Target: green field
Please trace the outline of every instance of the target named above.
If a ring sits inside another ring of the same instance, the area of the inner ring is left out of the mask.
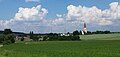
[[[82,41],[53,41],[37,42],[19,42],[14,44],[6,45],[2,46],[4,47],[0,47],[0,57],[120,57],[120,42],[119,38],[120,38],[119,34],[107,34],[109,35],[103,34],[104,35],[99,34],[97,35],[85,35],[81,36]]]
[[[119,33],[117,34],[99,34],[87,35],[82,35],[80,36],[82,40],[120,40],[120,34]]]

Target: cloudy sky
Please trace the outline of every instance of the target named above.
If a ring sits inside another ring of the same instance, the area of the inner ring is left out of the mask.
[[[28,32],[33,31],[37,33],[55,32],[71,32],[75,30],[83,30],[83,23],[84,19],[86,19],[87,25],[87,30],[91,31],[102,30],[119,31],[120,31],[120,0],[0,0],[0,30],[4,30],[6,28],[10,28],[14,31],[24,32]]]

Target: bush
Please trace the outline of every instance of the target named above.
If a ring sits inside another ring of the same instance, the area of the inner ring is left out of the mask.
[[[63,36],[59,37],[59,40],[61,41],[68,40],[66,41],[71,41],[80,40],[79,37],[80,36]]]
[[[6,35],[2,34],[0,36],[0,43],[7,44],[14,43],[15,41],[15,35],[14,34],[10,34]]]
[[[19,40],[24,41],[24,38],[23,37]]]
[[[10,40],[12,44],[13,43],[15,42],[15,35],[13,34],[9,34],[6,36],[6,40]]]
[[[49,39],[47,38],[49,37],[45,36],[43,37],[43,41],[47,41]]]
[[[51,41],[71,41],[80,40],[80,37],[78,36],[50,36],[49,39]]]
[[[1,44],[4,40],[5,36],[2,34],[0,34],[0,42]]]
[[[39,37],[38,37],[35,35],[32,37],[33,41],[38,41],[39,39]]]
[[[3,42],[3,45],[7,45],[11,43],[11,41],[9,40],[7,40]]]

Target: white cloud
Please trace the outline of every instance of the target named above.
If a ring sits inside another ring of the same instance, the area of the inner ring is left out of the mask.
[[[52,24],[55,25],[60,25],[64,23],[66,21],[62,18],[60,18],[52,20]]]
[[[113,22],[110,20],[106,19],[102,18],[104,19],[100,19],[98,23],[100,24],[98,25],[111,25]]]
[[[41,22],[42,23],[41,21],[43,21],[46,14],[49,12],[46,9],[41,7],[41,5],[39,5],[35,7],[32,7],[32,8],[23,8],[21,7],[18,9],[18,12],[15,14],[15,17],[13,19],[10,19],[10,20],[0,20],[0,26],[4,27],[4,28],[10,28],[15,26],[18,25],[19,26],[19,25],[23,25],[21,27],[27,26],[30,23],[30,24],[33,24],[37,22]],[[26,24],[24,24],[25,22]],[[38,24],[39,25],[39,23]],[[36,25],[37,26],[37,24]],[[28,24],[27,23],[28,23]],[[32,25],[31,26],[32,26]]]
[[[114,2],[110,4],[109,5],[112,10],[116,10],[119,5],[118,2]]]
[[[24,0],[27,2],[40,2],[40,0]]]
[[[118,13],[120,13],[119,9],[120,11],[120,6],[118,2],[114,2],[110,4],[109,3],[110,7],[111,8],[103,10],[99,9],[95,6],[91,7],[85,7],[79,6],[69,5],[67,8],[68,11],[67,16],[68,18],[66,19],[71,20],[80,20],[78,21],[85,19],[87,20],[87,23],[91,23],[89,24],[95,23],[99,25],[112,25],[115,18],[116,19],[120,19],[120,14]]]
[[[56,14],[57,17],[62,17],[62,15],[60,14]]]
[[[41,8],[41,5],[36,6],[38,7],[26,8],[24,8],[20,7],[18,13],[16,13],[14,19],[16,20],[20,20],[25,21],[23,20],[28,21],[34,20],[32,21],[36,20],[40,20],[44,18],[43,17],[49,12],[44,8]]]
[[[44,31],[40,29],[47,29],[47,31],[51,29],[51,27],[55,27],[52,29],[61,31],[65,30],[63,29],[67,24],[67,30],[70,31],[68,30],[73,30],[80,29],[80,26],[82,29],[84,19],[86,19],[87,24],[94,25],[95,23],[96,27],[99,26],[103,26],[110,25],[115,26],[113,25],[120,26],[118,25],[120,22],[120,13],[119,15],[120,11],[120,6],[118,2],[114,2],[110,4],[109,3],[110,8],[103,10],[99,9],[95,6],[89,7],[82,6],[78,6],[70,5],[67,7],[68,13],[64,14],[57,14],[55,15],[59,18],[51,19],[45,19],[44,16],[45,18],[47,13],[48,15],[48,10],[46,9],[41,7],[41,5],[39,5],[35,7],[29,8],[25,8],[21,7],[19,8],[17,13],[16,13],[14,18],[9,20],[0,20],[0,26],[4,27],[5,28],[9,27],[14,29],[17,30],[18,30],[19,27],[21,31],[28,31],[28,32],[32,30],[39,31]]]

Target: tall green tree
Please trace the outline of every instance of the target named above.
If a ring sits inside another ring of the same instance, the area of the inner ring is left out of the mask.
[[[30,31],[30,39],[33,39],[34,35],[33,31]]]
[[[73,35],[80,35],[80,32],[79,34],[78,30],[74,31],[73,30]]]
[[[0,39],[3,39],[2,43],[4,44],[8,44],[16,42],[15,41],[15,34],[13,34],[11,29],[5,29],[2,35],[2,38]]]
[[[3,34],[7,35],[8,34],[12,34],[12,30],[10,29],[4,29],[4,30]]]

